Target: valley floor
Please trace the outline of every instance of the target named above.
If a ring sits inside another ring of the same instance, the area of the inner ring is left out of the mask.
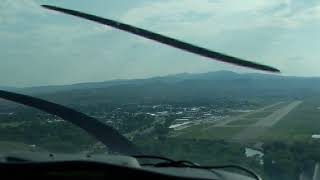
[[[251,112],[244,113],[239,115],[223,119],[218,122],[196,125],[177,132],[173,132],[172,136],[180,138],[212,139],[222,139],[230,141],[249,142],[257,142],[267,140],[277,140],[275,136],[271,136],[273,132],[278,130],[280,125],[282,129],[284,135],[287,131],[287,129],[292,129],[289,118],[294,122],[298,120],[292,117],[293,114],[301,113],[300,110],[306,106],[310,107],[310,101],[305,102],[301,100],[295,100],[288,102],[279,102],[271,104]],[[304,137],[307,138],[311,138],[312,132],[305,132]],[[300,121],[297,123],[303,124],[305,121]],[[287,128],[282,124],[286,122]],[[316,108],[312,106],[313,110],[316,110]],[[311,120],[305,120],[306,123]]]

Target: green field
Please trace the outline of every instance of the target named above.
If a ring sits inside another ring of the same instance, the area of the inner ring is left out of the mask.
[[[283,141],[287,142],[292,141],[303,141],[310,140],[312,134],[320,134],[320,98],[314,98],[312,99],[305,99],[302,104],[301,104],[290,112],[285,116],[277,123],[273,127],[268,127],[262,135],[258,136],[256,140],[265,142],[272,141]],[[283,103],[270,108],[269,108],[264,111],[258,112],[229,123],[227,126],[220,127],[216,127],[211,124],[204,124],[191,127],[177,132],[176,137],[180,138],[211,139],[229,139],[246,128],[250,125],[254,124],[262,118],[268,116],[280,108],[281,108],[289,104],[287,103]]]
[[[245,117],[248,119],[259,118],[263,118],[269,115],[273,112],[274,112],[274,110],[272,111],[268,109],[268,110],[252,114],[251,114]]]
[[[204,124],[193,126],[183,130],[172,133],[176,135],[174,136],[180,138],[197,139],[206,139],[213,140],[222,139],[226,140],[231,139],[235,135],[243,130],[249,125],[251,125],[255,123],[260,120],[260,119],[269,115],[276,110],[280,108],[285,104],[282,103],[275,106],[268,108],[264,111],[259,112],[255,113],[254,112],[249,115],[232,122],[228,123],[227,126],[219,127],[215,127],[214,124]],[[232,116],[236,117],[239,115],[233,115]]]
[[[271,128],[268,130],[269,131],[258,139],[265,141],[271,141],[275,140],[288,141],[301,141],[310,140],[312,134],[320,134],[320,109],[317,108],[320,106],[320,101],[319,97],[314,99],[307,99],[299,106],[292,111],[286,116]]]
[[[275,111],[285,106],[286,105],[288,105],[288,103],[282,103],[278,104],[274,106],[268,108],[263,111],[255,113],[249,114],[251,115],[246,116],[247,119],[258,118],[264,118],[268,116]]]
[[[0,123],[0,127],[3,128],[14,128],[19,126],[25,123],[23,122],[2,122],[4,123]]]
[[[205,129],[209,126],[199,125],[201,126],[194,126],[186,129],[180,132],[180,134],[176,137],[178,138],[197,139],[229,139],[233,137],[233,135],[239,132],[245,128],[246,127],[211,127],[207,129]]]
[[[271,112],[277,110],[282,107],[288,104],[290,101],[288,102],[283,102],[274,106],[267,109],[266,110],[266,111],[270,111]]]
[[[9,141],[0,141],[0,153],[11,153],[15,151],[27,152],[44,151],[44,150],[37,147],[38,148],[34,148],[29,145],[25,144],[25,143]]]
[[[232,122],[231,122],[226,125],[250,125],[255,123],[260,119],[255,118],[245,119],[246,118],[242,119]]]

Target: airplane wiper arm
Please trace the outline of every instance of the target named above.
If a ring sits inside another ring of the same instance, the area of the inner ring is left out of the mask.
[[[190,161],[184,160],[178,160],[178,161],[164,157],[159,156],[141,155],[135,155],[137,156],[132,156],[138,159],[148,159],[161,160],[165,162],[163,162],[152,164],[139,164],[142,166],[162,167],[167,167],[186,168],[203,169],[208,170],[227,169],[234,169],[239,170],[245,172],[250,175],[257,180],[262,180],[260,176],[253,171],[247,168],[240,165],[234,165],[230,164],[228,165],[208,166],[202,166],[196,163]]]
[[[102,24],[134,34],[139,36],[159,42],[176,48],[196,54],[202,56],[212,59],[227,63],[235,64],[236,65],[255,69],[260,70],[272,72],[280,72],[278,69],[268,66],[249,61],[238,58],[217,52],[213,51],[185,42],[169,37],[156,33],[140,28],[127,24],[93,15],[73,10],[47,5],[41,5],[45,8],[56,11],[75,16],[96,22]]]
[[[117,131],[113,128],[95,119],[75,110],[66,107],[58,104],[54,103],[38,98],[21,94],[0,90],[0,98],[15,102],[35,108],[41,110],[50,114],[58,116],[65,120],[70,122],[86,131],[91,135],[95,137],[105,145],[112,151],[129,155],[132,154],[140,153],[134,145]]]

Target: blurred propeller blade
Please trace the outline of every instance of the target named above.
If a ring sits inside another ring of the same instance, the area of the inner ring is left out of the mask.
[[[202,56],[212,59],[245,67],[252,68],[258,70],[273,72],[280,72],[278,69],[268,66],[249,61],[241,59],[224,54],[217,52],[212,51],[189,43],[185,42],[169,37],[156,33],[140,28],[109,19],[104,18],[73,10],[47,5],[42,5],[42,7],[52,10],[75,16],[96,22],[102,24],[134,34],[149,39],[171,46],[176,48],[196,54]]]

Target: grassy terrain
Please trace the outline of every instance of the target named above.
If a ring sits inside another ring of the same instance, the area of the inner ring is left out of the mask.
[[[266,130],[264,134],[260,136],[257,140],[266,142],[277,141],[291,142],[296,141],[305,141],[311,139],[311,135],[316,134],[320,134],[320,98],[309,98],[311,99],[306,99],[299,106],[294,109],[276,124],[272,127]],[[211,126],[213,127],[207,128],[211,125],[205,124],[199,125],[188,128],[177,132],[177,137],[180,138],[210,139],[229,139],[246,128],[246,125],[254,124],[261,118],[265,117],[269,115],[275,111],[287,105],[289,103],[283,103],[273,107],[269,108],[264,111],[257,113],[251,115],[240,119],[236,121],[229,123],[230,126],[218,127]]]
[[[249,115],[245,117],[249,119],[254,118],[264,118],[268,116],[277,110],[278,110],[283,107],[289,104],[287,103],[281,103],[279,104],[274,106],[266,109],[263,111],[255,113],[249,114],[251,115]]]
[[[255,118],[245,119],[246,118],[242,119],[232,122],[231,122],[226,125],[250,125],[255,123],[260,119]]]
[[[248,119],[263,118],[268,116],[275,111],[265,110],[267,111],[264,111],[256,113],[251,114],[245,117]]]
[[[213,140],[222,139],[226,140],[230,139],[240,132],[246,128],[246,125],[250,125],[256,123],[259,119],[267,116],[274,112],[276,110],[282,107],[284,103],[271,107],[265,110],[257,113],[253,113],[247,116],[235,121],[226,124],[231,126],[219,127],[214,127],[214,124],[203,124],[190,127],[180,131],[173,132],[174,136],[179,138],[198,139],[208,139]],[[232,116],[238,116],[233,114]]]
[[[254,113],[254,112],[251,114],[243,118],[233,122],[228,123],[228,125],[249,125],[254,124],[258,121],[270,115],[279,109],[287,105],[287,103],[282,103],[275,106],[268,108],[265,110],[260,112]]]
[[[285,106],[289,104],[291,101],[287,102],[283,102],[279,104],[274,106],[267,109],[266,110],[266,111],[270,111],[271,112],[279,109],[280,108]]]
[[[307,99],[300,105],[292,111],[280,121],[271,128],[267,133],[260,137],[261,140],[266,141],[280,140],[281,141],[301,141],[310,140],[312,134],[320,134],[320,110],[316,109],[320,106],[320,98],[314,98],[312,99]]]
[[[29,145],[20,142],[6,141],[0,141],[0,153],[11,153],[15,151],[26,152],[43,151],[45,150],[38,148],[34,148]]]
[[[180,134],[176,137],[178,138],[197,139],[229,139],[231,138],[237,133],[244,129],[246,127],[211,127],[207,129],[204,126],[206,125],[201,125],[199,126],[194,126],[183,130],[178,133]]]
[[[4,123],[0,123],[0,127],[3,128],[9,128],[7,127],[11,128],[10,127],[12,128],[17,127],[23,124],[23,122],[2,122]]]

